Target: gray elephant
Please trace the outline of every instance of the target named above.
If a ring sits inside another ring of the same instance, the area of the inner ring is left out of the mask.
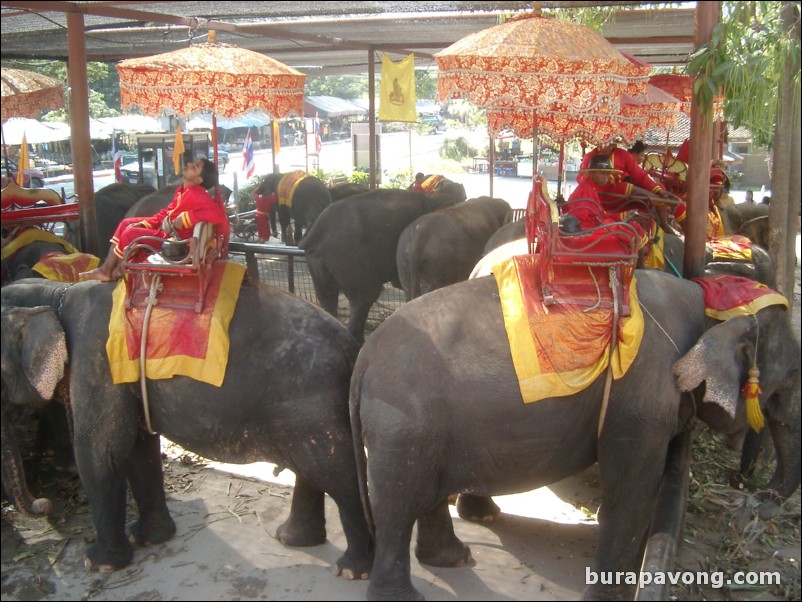
[[[726,234],[740,234],[747,237],[753,242],[758,244],[764,248],[768,248],[769,243],[768,236],[768,222],[769,206],[764,204],[741,203],[741,204],[726,205],[719,209],[723,227]]]
[[[287,245],[298,245],[303,235],[312,225],[324,210],[331,204],[332,200],[328,187],[321,180],[302,171],[296,171],[283,174],[271,174],[265,177],[254,194],[258,211],[265,211],[264,207],[269,206],[271,228],[274,236],[277,236],[276,214],[281,228],[281,240]],[[290,228],[291,220],[294,224],[294,231]]]
[[[108,251],[110,239],[117,225],[127,211],[141,199],[155,191],[153,187],[146,185],[112,184],[98,190],[95,194],[97,231],[99,236],[98,245],[104,256]],[[4,254],[2,264],[2,284],[28,277],[41,277],[32,269],[43,256],[53,253],[63,254],[75,251],[68,246],[80,248],[79,223],[74,221],[65,224],[64,237],[62,241],[55,238],[51,241],[39,240],[28,243],[12,254]]]
[[[740,391],[753,360],[760,367],[761,405],[775,443],[778,470],[767,487],[783,500],[796,490],[800,481],[800,347],[780,305],[770,305],[753,316],[740,316],[719,324],[707,320],[700,286],[655,270],[637,270],[637,293],[645,317],[641,347],[625,376],[613,380],[599,436],[605,373],[581,392],[524,404],[512,361],[495,278],[479,278],[440,289],[400,308],[373,333],[360,352],[351,381],[351,416],[357,450],[367,450],[359,465],[363,496],[369,491],[370,514],[374,520],[376,552],[368,597],[373,600],[421,600],[410,579],[409,543],[416,519],[418,536],[415,551],[419,561],[437,566],[459,566],[470,559],[469,548],[456,537],[447,506],[448,495],[459,491],[485,496],[525,491],[553,483],[599,463],[603,500],[598,517],[600,525],[594,571],[638,573],[670,439],[693,425],[694,413],[716,429],[731,434],[747,428],[745,404]],[[632,586],[594,584],[585,592],[586,598],[621,599],[635,595]]]
[[[336,202],[345,198],[370,191],[369,187],[363,184],[353,183],[343,183],[328,187],[332,202]]]
[[[508,203],[501,199],[482,196],[419,217],[403,230],[398,241],[396,256],[399,278],[408,301],[428,292],[468,278],[474,265],[481,258],[485,246],[490,236],[511,219],[512,213]]]
[[[505,224],[494,233],[487,242],[484,249],[485,256],[491,251],[507,243],[526,236],[525,227],[525,219],[523,218],[518,220]]]
[[[315,306],[274,288],[244,281],[229,328],[230,350],[224,379],[220,388],[182,376],[148,381],[150,417],[155,431],[202,456],[225,462],[246,463],[263,460],[294,471],[297,478],[289,519],[277,529],[277,538],[287,545],[306,546],[325,542],[324,492],[330,495],[338,506],[348,546],[336,567],[348,578],[359,578],[369,572],[371,560],[370,540],[358,489],[347,402],[349,377],[359,346],[342,325]],[[133,548],[125,533],[126,493],[130,485],[140,514],[130,533],[137,544],[162,543],[173,536],[176,528],[166,505],[158,435],[150,435],[142,428],[143,410],[139,383],[113,385],[106,352],[114,284],[91,282],[66,285],[44,280],[25,280],[2,289],[2,469],[17,477],[10,481],[11,496],[23,512],[41,512],[44,502],[31,503],[14,438],[14,412],[44,405],[58,387],[68,387],[74,431],[74,448],[78,468],[90,505],[96,536],[87,553],[88,563],[100,570],[116,570],[132,562]]]
[[[365,325],[370,307],[380,296],[384,283],[389,282],[400,289],[396,260],[397,243],[403,230],[419,216],[466,200],[464,188],[460,185],[452,188],[448,194],[426,194],[394,189],[381,189],[343,199],[327,208],[298,245],[305,252],[309,269],[319,303],[329,313],[336,316],[340,289],[348,299],[350,312],[347,328],[359,342],[363,340]]]

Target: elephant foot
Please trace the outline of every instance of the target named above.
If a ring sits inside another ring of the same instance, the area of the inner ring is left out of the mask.
[[[340,576],[348,580],[369,580],[373,562],[373,557],[365,558],[354,558],[347,553],[337,560],[333,571],[335,575]]]
[[[129,526],[129,533],[131,538],[137,545],[146,546],[163,543],[171,539],[176,534],[176,524],[169,515],[167,517],[159,520],[150,520],[144,521],[141,519],[136,521]]]
[[[276,539],[285,545],[292,547],[306,547],[324,544],[326,540],[325,524],[317,527],[307,524],[298,525],[294,524],[291,517],[288,521],[279,526],[276,532]]]
[[[367,591],[367,600],[372,601],[422,601],[426,598],[411,585],[403,590],[380,591],[374,582],[371,581]]]
[[[500,509],[490,497],[477,496],[470,494],[463,493],[458,496],[456,504],[456,509],[459,516],[465,520],[482,524],[489,524],[497,520],[501,513]]]
[[[92,572],[96,572],[109,573],[124,568],[130,564],[133,558],[133,547],[129,544],[113,550],[102,550],[98,544],[93,544],[88,548],[85,560],[85,565],[86,569]]]
[[[472,556],[469,547],[456,537],[453,537],[450,542],[431,549],[425,549],[418,543],[415,548],[415,554],[420,563],[432,566],[445,567],[457,567],[464,566],[472,562]]]

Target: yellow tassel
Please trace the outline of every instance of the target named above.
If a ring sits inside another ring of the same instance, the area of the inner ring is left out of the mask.
[[[742,393],[746,400],[746,410],[748,422],[752,429],[758,432],[763,428],[765,421],[760,407],[759,396],[761,393],[759,382],[760,371],[756,366],[752,366],[749,370],[747,382],[743,386]]]

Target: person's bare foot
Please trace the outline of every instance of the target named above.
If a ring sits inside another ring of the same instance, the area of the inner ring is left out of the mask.
[[[111,282],[115,280],[114,276],[107,273],[101,266],[92,270],[85,272],[79,274],[79,281],[91,280],[95,280],[103,282]]]

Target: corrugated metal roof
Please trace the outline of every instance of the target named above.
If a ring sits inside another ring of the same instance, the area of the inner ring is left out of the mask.
[[[0,58],[67,59],[67,10],[82,16],[86,31],[85,40],[87,60],[111,61],[157,54],[185,47],[193,40],[204,41],[209,29],[217,31],[217,40],[263,53],[311,76],[367,73],[371,63],[379,70],[382,51],[397,57],[415,52],[417,67],[434,66],[432,55],[469,34],[496,25],[499,15],[530,11],[533,3],[512,1],[356,2],[51,2],[18,2],[2,0],[2,44]],[[615,46],[653,64],[684,64],[693,48],[694,8],[648,8],[653,2],[540,2],[544,9],[568,5],[615,6],[638,6],[644,10],[618,11],[602,31]]]

